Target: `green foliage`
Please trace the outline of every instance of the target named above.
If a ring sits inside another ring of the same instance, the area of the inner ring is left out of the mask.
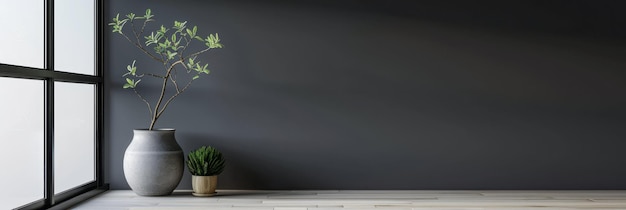
[[[132,64],[127,66],[127,69],[129,71],[122,76],[132,75],[134,76],[136,75],[136,71],[137,69],[135,65],[136,61],[135,59]]]
[[[174,21],[173,27],[169,28],[162,24],[157,30],[153,31],[148,35],[143,37],[144,43],[133,43],[139,47],[146,47],[151,46],[153,51],[157,56],[153,57],[158,61],[165,64],[172,64],[177,61],[182,61],[183,67],[187,68],[187,73],[193,73],[192,80],[198,79],[200,74],[209,74],[208,64],[201,65],[199,61],[194,61],[198,54],[204,53],[209,49],[222,48],[223,46],[220,42],[219,34],[210,34],[204,39],[197,35],[198,31],[198,27],[194,25],[191,29],[187,27],[187,21]],[[120,34],[127,37],[123,29],[128,22],[134,25],[134,20],[144,20],[143,25],[138,33],[142,33],[146,23],[154,20],[150,9],[147,9],[144,16],[137,16],[133,13],[126,14],[126,18],[121,19],[119,14],[114,17],[111,23],[108,24],[112,26],[112,32]],[[191,45],[194,40],[202,41],[207,49],[188,55],[190,56],[184,57],[183,54],[187,47]],[[137,69],[134,65],[135,61],[133,61],[132,70],[128,66],[129,73],[122,75],[127,78],[130,76],[139,77],[144,76],[136,73]],[[140,36],[133,26],[133,32],[138,39]],[[127,83],[124,85],[128,88],[134,88],[136,87]],[[132,42],[133,39],[127,39]],[[150,52],[145,53],[150,54]]]
[[[210,146],[204,146],[196,150],[192,151],[188,154],[188,158],[186,162],[188,167],[191,174],[197,176],[208,176],[219,175],[224,169],[225,165],[225,161],[221,153],[216,149]]]
[[[215,35],[211,34],[204,40],[206,42],[205,45],[212,49],[215,48],[221,48],[223,47],[221,43],[218,42],[220,42],[219,35],[216,33]]]
[[[114,33],[118,33],[122,34],[122,30],[125,24],[127,23],[128,19],[119,20],[119,14],[117,14],[117,16],[113,18],[113,22],[107,24],[113,27],[112,32]]]
[[[126,78],[126,82],[123,86],[123,88],[134,88],[138,85],[137,84],[142,80],[140,79],[136,81],[134,79]]]
[[[122,17],[118,13],[109,24],[112,28],[112,32],[119,34],[149,57],[163,65],[163,72],[151,73],[141,73],[135,65],[135,59],[132,64],[127,66],[127,72],[121,76],[126,80],[122,88],[129,89],[134,89],[139,98],[145,102],[151,115],[151,124],[149,129],[153,128],[156,121],[167,107],[172,100],[187,89],[191,83],[199,78],[201,74],[209,74],[208,64],[202,62],[198,59],[198,55],[205,53],[211,49],[222,48],[218,33],[210,34],[204,39],[198,36],[198,26],[188,27],[187,21],[175,21],[171,27],[162,25],[153,31],[145,32],[147,23],[154,21],[151,10],[147,9],[142,17],[134,13],[130,13]],[[152,104],[135,89],[144,76],[151,76],[159,79],[163,81],[162,86],[160,89],[161,93],[156,102]],[[195,52],[186,52],[187,48],[195,44],[204,44],[205,48]],[[166,88],[174,88],[173,95],[165,98]],[[180,84],[179,80],[185,80],[186,84],[184,83]],[[183,72],[188,74],[186,76],[177,72]],[[168,86],[168,82],[174,84]]]

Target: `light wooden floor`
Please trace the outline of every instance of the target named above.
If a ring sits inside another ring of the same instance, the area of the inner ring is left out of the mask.
[[[361,209],[406,210],[424,210],[428,209],[439,210],[523,210],[530,209],[553,210],[571,210],[592,209],[596,210],[613,209],[619,209],[626,210],[626,191],[342,191],[247,191],[220,190],[215,197],[194,197],[187,191],[178,191],[169,196],[159,197],[143,197],[135,195],[132,191],[109,191],[72,208],[83,210],[113,210],[122,209],[143,210],[147,209],[164,210],[186,210],[199,209],[222,210],[354,210]]]

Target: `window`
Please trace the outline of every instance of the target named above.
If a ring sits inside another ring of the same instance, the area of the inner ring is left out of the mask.
[[[102,173],[102,84],[102,0],[19,0],[21,1],[4,1],[0,7],[0,18],[3,24],[3,30],[0,34],[0,123],[0,198],[0,209],[37,209],[54,207],[59,208],[107,189],[108,185],[104,184]]]
[[[0,134],[0,168],[2,168],[0,175],[0,209],[11,209],[43,198],[44,192],[44,153],[44,108],[43,81],[0,77],[0,96],[2,100],[0,111],[0,125],[1,129]],[[19,91],[14,91],[15,87],[19,87]]]
[[[0,7],[0,18],[2,20],[3,33],[0,33],[0,46],[3,46],[0,51],[0,63],[24,66],[38,68],[44,68],[44,49],[45,44],[44,21],[44,2],[40,0],[21,0],[19,1],[3,1]],[[20,15],[27,12],[30,15]],[[19,21],[16,20],[16,17],[20,17]],[[5,32],[6,29],[11,32]]]
[[[54,188],[55,194],[89,182],[95,180],[95,169],[94,165],[95,161],[94,145],[95,129],[95,89],[93,84],[84,84],[61,82],[55,82],[54,109],[55,116],[54,149]]]

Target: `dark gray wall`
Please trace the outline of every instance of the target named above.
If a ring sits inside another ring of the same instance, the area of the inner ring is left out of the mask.
[[[626,86],[626,57],[624,4],[619,1],[438,1],[329,0],[291,1],[261,0],[202,1],[180,0],[137,1],[107,0],[108,19],[115,13],[141,12],[151,7],[160,24],[171,24],[175,17],[185,18],[192,25],[197,24],[203,34],[219,32],[225,46],[206,55],[213,73],[199,81],[170,107],[157,126],[177,128],[177,139],[186,152],[202,145],[214,145],[227,156],[227,168],[220,178],[220,188],[229,189],[626,189]],[[122,39],[109,33],[106,38],[107,129],[106,136],[106,175],[113,189],[128,189],[122,170],[123,153],[132,136],[132,129],[147,127],[148,112],[132,92],[121,88],[121,77],[127,64],[138,58],[140,68],[158,68]],[[186,173],[178,189],[190,189],[190,175]],[[146,87],[156,87],[155,83],[145,82]]]

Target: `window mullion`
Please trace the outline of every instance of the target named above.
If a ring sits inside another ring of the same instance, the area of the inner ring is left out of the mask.
[[[54,120],[54,78],[47,78],[45,82],[45,128],[45,132],[44,171],[45,169],[44,176],[44,205],[47,207],[54,205]],[[44,54],[45,62],[45,71],[54,71],[54,0],[46,0],[45,3],[45,55]]]
[[[96,158],[95,177],[99,187],[105,185],[104,180],[104,158],[103,154],[104,148],[103,142],[104,136],[104,82],[100,81],[96,86],[96,98],[97,102],[96,113],[97,113],[96,120],[96,137],[95,150]],[[106,26],[104,16],[104,0],[96,0],[95,9],[96,16],[95,21],[96,31],[95,36],[96,34],[95,60],[95,75],[101,79],[103,78],[104,60],[103,50],[104,48],[104,32]]]

